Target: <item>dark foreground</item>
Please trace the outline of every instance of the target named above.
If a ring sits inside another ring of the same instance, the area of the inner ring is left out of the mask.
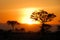
[[[40,34],[42,33],[30,33],[18,32],[10,32],[4,31],[0,31],[0,40],[60,40],[60,32],[48,33]]]

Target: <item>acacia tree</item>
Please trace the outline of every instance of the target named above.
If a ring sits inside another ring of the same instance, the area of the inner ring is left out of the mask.
[[[52,13],[49,13],[43,10],[42,10],[38,12],[33,12],[31,16],[31,18],[37,21],[38,21],[42,20],[40,21],[44,24],[46,22],[53,21],[51,20],[57,16]]]
[[[13,27],[17,24],[20,24],[16,21],[7,21],[7,24],[10,25],[11,25],[13,31],[14,29],[15,31],[15,27]]]
[[[53,14],[55,13],[49,13],[43,10],[38,11],[40,12],[34,12],[31,14],[31,18],[37,21],[43,22],[42,23],[42,30],[43,30],[44,26],[48,26],[45,24],[45,22],[49,22],[53,20],[54,17],[55,19],[56,15]],[[49,26],[51,25],[47,25]]]

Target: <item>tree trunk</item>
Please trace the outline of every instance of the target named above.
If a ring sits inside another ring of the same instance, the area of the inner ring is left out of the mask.
[[[44,28],[45,26],[43,25],[45,25],[43,21],[41,29],[41,34],[45,34],[45,29]]]
[[[12,31],[16,30],[15,29],[13,25],[12,27]]]
[[[43,23],[42,24],[41,32],[44,36],[44,34],[49,32],[49,30],[51,27],[51,25]]]

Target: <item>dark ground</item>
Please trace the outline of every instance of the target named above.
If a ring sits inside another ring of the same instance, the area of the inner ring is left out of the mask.
[[[1,30],[0,33],[0,40],[60,40],[60,31],[59,31],[52,33],[47,33],[41,34],[40,32],[36,33],[30,33],[20,32],[16,32],[4,31]]]

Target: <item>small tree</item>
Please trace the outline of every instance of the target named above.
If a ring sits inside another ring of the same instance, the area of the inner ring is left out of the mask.
[[[57,25],[58,29],[59,32],[60,30],[60,25]]]
[[[20,29],[21,32],[25,32],[25,29],[23,28]]]
[[[42,30],[45,30],[43,29],[45,25],[45,22],[48,22],[53,21],[51,20],[57,16],[52,13],[49,13],[43,10],[42,10],[38,12],[33,12],[31,16],[31,18],[37,21],[43,22],[42,23]]]
[[[7,21],[7,24],[12,26],[12,30],[15,30],[15,27],[13,27],[17,24],[20,24],[16,21]]]

